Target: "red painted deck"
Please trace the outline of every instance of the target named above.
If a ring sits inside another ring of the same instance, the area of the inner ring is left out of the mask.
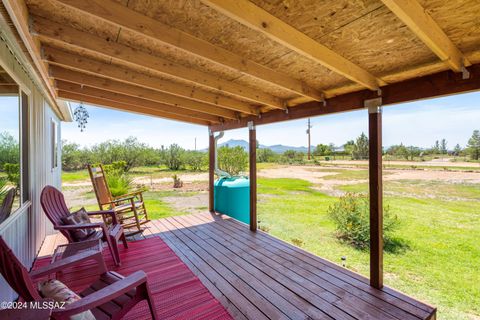
[[[120,254],[123,264],[119,267],[115,267],[111,256],[108,251],[104,249],[104,256],[109,270],[113,270],[123,275],[128,275],[138,270],[142,270],[146,272],[156,308],[160,319],[232,319],[225,309],[173,251],[158,237],[153,237],[148,239],[129,242],[129,249],[125,249],[120,245]],[[98,274],[93,263],[86,262],[85,264],[71,268],[65,270],[59,279],[77,293],[95,280]],[[129,312],[123,319],[132,320],[150,319],[150,314],[146,302],[142,302]],[[35,267],[50,263],[49,257],[36,260]]]

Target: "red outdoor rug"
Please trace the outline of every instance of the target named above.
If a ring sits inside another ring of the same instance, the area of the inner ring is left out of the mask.
[[[129,242],[129,249],[124,249],[123,245],[119,245],[120,254],[122,262],[121,267],[115,267],[108,249],[104,249],[103,254],[109,269],[126,276],[138,270],[143,270],[147,275],[149,285],[152,293],[158,316],[162,319],[232,319],[228,312],[213,296],[201,282],[160,237]],[[98,276],[98,272],[92,261],[65,270],[59,279],[70,287],[73,291],[79,292],[93,282]],[[151,319],[147,304],[144,300],[127,314],[124,319],[130,320]],[[34,264],[34,268],[50,263],[50,257],[38,259]]]

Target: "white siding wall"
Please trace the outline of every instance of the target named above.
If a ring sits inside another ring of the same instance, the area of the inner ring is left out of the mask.
[[[50,132],[52,119],[59,122],[58,118],[46,102],[44,98],[15,59],[4,42],[0,40],[0,65],[14,78],[21,88],[29,97],[30,125],[29,129],[30,141],[29,151],[30,179],[30,202],[25,204],[6,221],[0,225],[0,234],[10,246],[25,266],[30,268],[41,245],[46,235],[52,231],[51,224],[41,210],[39,198],[43,186],[49,184],[57,187],[61,186],[60,143],[57,143],[59,149],[57,153],[59,160],[59,167],[52,171],[51,164],[51,150],[52,146]],[[17,297],[0,275],[0,301],[10,301]],[[57,130],[60,132],[60,122]]]

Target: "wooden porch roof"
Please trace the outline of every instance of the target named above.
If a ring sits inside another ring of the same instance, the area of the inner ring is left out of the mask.
[[[452,1],[444,0],[370,0],[364,1],[348,0],[326,1],[204,0],[166,1],[118,0],[2,0],[4,5],[49,92],[56,98],[78,101],[203,125],[208,125],[217,130],[245,126],[247,121],[266,123],[363,107],[363,100],[381,95],[384,101],[392,103],[479,89],[480,35],[480,3],[475,0]],[[419,91],[418,84],[426,83]]]
[[[136,240],[160,236],[223,305],[235,319],[375,319],[404,320],[435,319],[436,309],[388,287],[377,289],[370,286],[367,278],[280,240],[260,231],[250,233],[248,226],[228,217],[207,213],[194,214],[151,221],[144,233],[136,236]],[[62,241],[60,237],[46,239],[40,255],[47,255]],[[120,247],[124,255],[129,255],[128,251]],[[142,269],[141,263],[135,267]],[[135,261],[141,261],[140,255]]]

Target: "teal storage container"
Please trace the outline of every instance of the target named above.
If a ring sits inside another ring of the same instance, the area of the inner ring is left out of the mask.
[[[214,186],[214,207],[216,212],[225,214],[245,223],[250,224],[250,183],[248,178],[242,177],[231,177],[229,178],[221,178],[215,181]]]

